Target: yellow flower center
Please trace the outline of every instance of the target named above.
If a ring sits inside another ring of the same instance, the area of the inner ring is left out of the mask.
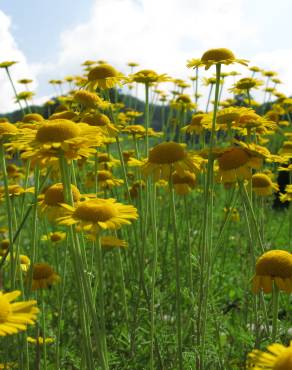
[[[2,239],[0,246],[2,250],[7,250],[9,248],[9,244],[10,244],[8,239],[4,239],[3,241]]]
[[[0,297],[0,323],[5,323],[11,312],[11,306],[10,304],[5,297],[1,296]]]
[[[110,124],[110,120],[106,115],[99,113],[92,115],[88,115],[84,117],[82,121],[92,126],[106,126]]]
[[[83,221],[94,222],[104,222],[116,216],[117,216],[118,213],[116,209],[113,204],[107,203],[109,204],[99,202],[99,201],[90,200],[84,202],[77,207],[74,213],[75,217],[80,219]]]
[[[86,106],[93,106],[101,102],[100,98],[95,94],[85,90],[80,90],[76,92],[75,91],[74,98],[75,100],[80,103]]]
[[[98,155],[98,162],[102,163],[103,162],[110,162],[110,158],[108,154],[106,153],[101,153],[99,154]]]
[[[242,78],[236,83],[236,87],[239,89],[241,89],[245,90],[250,89],[256,86],[256,80],[255,80],[252,78]]]
[[[31,122],[40,122],[44,120],[44,119],[41,115],[36,113],[31,113],[33,114],[27,114],[23,117],[22,122],[28,123]]]
[[[88,79],[89,81],[93,81],[101,79],[111,78],[113,77],[117,77],[118,73],[115,68],[107,64],[100,64],[100,65],[94,68],[90,71],[88,75]]]
[[[112,176],[111,172],[104,170],[100,171],[98,171],[98,181],[105,181],[112,178]]]
[[[272,182],[270,178],[267,175],[263,174],[256,174],[252,176],[252,186],[255,188],[261,188],[270,187],[272,186]]]
[[[291,347],[284,350],[276,361],[273,368],[275,370],[292,370],[292,349]]]
[[[292,142],[290,141],[286,142],[283,144],[283,148],[286,152],[287,151],[291,152],[292,150]]]
[[[33,265],[33,280],[39,280],[46,279],[53,275],[54,273],[54,271],[50,265],[46,263],[38,263]]]
[[[46,190],[44,199],[44,203],[49,206],[56,206],[60,203],[64,203],[65,202],[64,195],[63,185],[62,183],[58,183],[53,185]],[[71,189],[74,202],[75,202],[79,201],[80,197],[80,193],[78,189],[73,185],[71,185]]]
[[[0,137],[6,135],[14,134],[18,131],[16,126],[7,122],[1,122],[0,125]]]
[[[220,156],[218,160],[219,166],[221,170],[226,171],[236,169],[244,165],[248,162],[250,158],[249,156],[243,149],[239,148],[232,148],[224,152],[222,156]]]
[[[219,62],[227,60],[234,60],[235,58],[234,54],[229,49],[223,48],[218,48],[216,49],[211,49],[205,52],[202,57],[201,60],[204,62],[210,62],[212,61]]]
[[[176,102],[181,103],[190,104],[191,102],[191,98],[187,95],[183,94],[179,96],[176,100]]]
[[[48,121],[44,124],[37,130],[36,137],[37,140],[42,143],[51,142],[62,142],[66,140],[74,138],[80,135],[81,131],[77,124],[69,120],[63,119],[58,119],[54,120]]]
[[[256,275],[267,276],[277,277],[288,278],[292,277],[292,254],[286,251],[280,250],[272,250],[263,254],[258,260],[256,264]]]
[[[235,122],[239,120],[240,114],[236,112],[230,112],[228,113],[224,113],[220,114],[220,112],[217,117],[216,122],[219,124],[230,124],[235,121]]]
[[[184,148],[184,147],[177,143],[173,142],[166,142],[157,145],[153,148],[151,150],[149,154],[149,162],[159,164],[171,164],[181,160],[186,159],[185,158],[187,154]]]
[[[61,240],[62,238],[62,236],[58,233],[53,233],[52,235],[51,233],[50,239],[52,242],[56,242]]]

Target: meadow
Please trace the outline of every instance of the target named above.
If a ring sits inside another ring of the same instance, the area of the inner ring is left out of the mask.
[[[291,121],[292,99],[279,91],[281,84],[276,71],[263,70],[244,59],[237,59],[231,50],[223,48],[207,50],[201,57],[186,62],[190,77],[188,81],[144,69],[134,62],[127,63],[129,74],[123,74],[105,61],[84,61],[79,75],[48,81],[56,91],[53,98],[37,109],[32,103],[34,94],[30,89],[31,79],[13,80],[14,61],[0,62],[0,70],[10,81],[19,110],[19,119],[13,120],[9,114],[0,121],[0,369],[170,370],[292,369],[292,317],[291,308],[292,274],[292,197],[292,138]],[[207,96],[200,95],[202,83],[209,88]],[[143,103],[137,99],[137,90],[143,93]],[[241,75],[236,71],[237,65],[245,72]],[[227,89],[226,80],[232,81],[232,87]]]

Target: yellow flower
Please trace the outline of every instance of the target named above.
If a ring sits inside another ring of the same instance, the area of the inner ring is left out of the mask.
[[[126,248],[128,245],[128,243],[124,240],[119,239],[115,237],[109,236],[104,236],[100,238],[101,243],[101,247],[105,250],[109,250],[117,248]]]
[[[19,131],[16,126],[8,122],[0,122],[0,142],[6,140],[6,139],[19,133]]]
[[[292,141],[287,141],[283,143],[282,148],[279,150],[279,154],[288,159],[292,158]]]
[[[170,79],[166,74],[158,75],[155,71],[146,69],[145,70],[141,70],[130,76],[131,80],[140,83],[147,84],[151,84],[156,83],[169,81]]]
[[[229,65],[230,64],[238,63],[246,66],[248,63],[248,61],[243,59],[236,59],[233,53],[233,52],[228,49],[224,48],[218,48],[216,49],[211,49],[207,51],[202,55],[201,59],[193,59],[189,61],[188,62],[187,66],[190,67],[195,67],[193,68],[204,66],[206,70],[210,68],[212,65],[221,64]]]
[[[92,90],[95,90],[97,86],[98,87],[102,89],[108,89],[112,88],[118,84],[122,83],[121,82],[125,77],[115,69],[115,68],[108,64],[101,64],[91,69],[88,75],[88,88]]]
[[[181,128],[181,131],[184,132],[192,134],[196,134],[198,135],[202,133],[207,127],[207,126],[203,124],[203,120],[206,115],[207,114],[202,113],[199,113],[192,116],[192,119],[190,124]]]
[[[219,166],[218,179],[224,183],[229,183],[236,182],[238,178],[241,180],[250,178],[252,174],[251,171],[252,168],[259,168],[262,163],[262,156],[258,154],[254,154],[250,151],[244,148],[236,147],[230,147],[232,148],[223,149],[218,155],[217,153]]]
[[[289,343],[291,344],[287,347],[281,344],[277,343],[270,344],[267,348],[267,352],[265,352],[255,349],[250,353],[248,354],[247,367],[248,370],[292,370],[292,342]]]
[[[63,184],[61,183],[57,183],[47,188],[39,203],[41,213],[45,213],[48,217],[51,222],[54,219],[56,215],[59,215],[63,213],[63,209],[60,205],[65,202]],[[71,184],[71,190],[74,203],[80,201],[81,195],[77,187]]]
[[[254,293],[258,293],[262,288],[265,293],[272,293],[273,280],[277,287],[281,290],[287,293],[292,293],[292,254],[286,251],[282,250],[270,250],[262,255],[256,262],[256,273],[253,279],[253,287],[252,289]]]
[[[97,170],[98,186],[102,189],[110,189],[113,187],[122,185],[124,182],[123,180],[115,178],[111,172],[107,170],[99,170],[98,172]],[[86,187],[92,187],[95,181],[95,173],[91,172],[87,175]]]
[[[116,203],[115,199],[110,198],[108,199],[97,199],[87,200],[78,204],[75,208],[66,204],[61,205],[67,210],[67,215],[63,217],[58,218],[57,222],[61,225],[71,226],[69,225],[77,224],[77,230],[83,230],[88,232],[94,234],[106,229],[119,229],[122,225],[131,224],[130,220],[134,220],[138,218],[138,216],[136,208],[130,205],[125,205],[120,203]]]
[[[37,345],[49,344],[54,343],[55,339],[50,337],[46,337],[44,341],[44,338],[40,336],[36,338],[35,338],[28,336],[27,338],[27,342],[33,344]]]
[[[190,172],[191,171],[185,171],[184,176],[180,176],[175,172],[172,176],[172,180],[175,192],[179,195],[187,195],[196,185],[196,178],[195,174]]]
[[[103,135],[107,135],[111,137],[115,137],[118,133],[119,131],[112,123],[109,118],[109,117],[104,114],[100,113],[88,113],[82,118],[82,122],[84,122],[89,125],[92,126],[98,127],[98,128]]]
[[[66,235],[68,235],[64,232],[60,232],[56,231],[58,232],[51,232],[46,235],[43,235],[41,238],[42,241],[50,241],[54,244],[61,242],[66,239]]]
[[[284,203],[285,202],[292,202],[292,184],[288,185],[286,185],[285,189],[285,193],[283,194],[282,192],[280,195],[280,201]],[[291,169],[292,171],[292,168]]]
[[[84,157],[86,158],[95,153],[95,147],[102,145],[103,137],[98,129],[83,123],[76,123],[70,120],[64,119],[55,119],[53,120],[44,121],[37,130],[27,130],[15,143],[15,145],[21,145],[23,150],[22,158],[27,159],[32,159],[34,163],[38,163],[41,165],[46,165],[60,156],[60,150],[68,160],[77,159]]]
[[[243,78],[236,82],[232,88],[229,91],[236,93],[239,93],[243,91],[249,90],[253,88],[257,89],[258,87],[263,85],[263,82],[259,80],[255,79],[251,77],[246,77],[248,78]]]
[[[21,331],[25,331],[28,324],[34,324],[36,320],[37,314],[40,311],[35,306],[37,302],[35,300],[12,303],[21,293],[21,292],[17,290],[12,292],[6,293],[0,292],[0,336],[4,336],[17,333]]]
[[[179,110],[183,110],[183,111],[195,109],[196,108],[196,104],[192,102],[190,96],[186,94],[180,94],[176,99],[176,100],[171,102],[170,104],[172,108]]]
[[[19,62],[13,61],[5,61],[0,63],[0,68],[8,68],[13,65]]]
[[[60,281],[60,277],[49,264],[45,263],[35,263],[32,267],[32,290],[44,289],[51,288],[51,286],[59,282]]]
[[[26,123],[39,122],[43,121],[44,119],[42,115],[37,113],[32,113],[24,115],[23,120],[22,118],[22,122]]]
[[[155,147],[150,150],[148,158],[143,166],[142,171],[145,176],[151,175],[152,174],[155,180],[162,178],[166,180],[169,180],[171,174],[176,171],[178,175],[182,177],[185,175],[185,171],[189,171],[193,173],[196,173],[200,171],[201,165],[203,160],[199,157],[191,155],[185,150],[184,146],[178,143],[174,142],[165,142],[155,146]]]
[[[30,266],[30,262],[31,264],[29,257],[28,257],[25,255],[20,254],[18,257],[18,261],[17,263],[19,264],[21,271],[26,272],[27,272]],[[6,259],[7,264],[10,260],[11,258],[9,253]],[[16,259],[16,255],[14,252],[14,259]]]
[[[263,173],[258,173],[253,175],[251,179],[252,183],[252,190],[259,196],[267,196],[272,195],[273,191],[279,191],[279,188],[277,184],[272,182],[270,178],[270,177]]]
[[[90,92],[85,90],[79,90],[75,92],[74,95],[73,99],[78,103],[82,105],[87,108],[94,108],[100,104],[102,102],[98,95],[95,93]]]

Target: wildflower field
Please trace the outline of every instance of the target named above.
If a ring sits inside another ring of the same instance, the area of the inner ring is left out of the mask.
[[[16,82],[13,78],[14,61],[0,62],[0,73],[6,74],[11,83],[19,109],[16,120],[12,115],[0,119],[0,369],[173,370],[292,369],[292,319],[291,304],[292,282],[292,202],[292,138],[291,121],[292,99],[280,92],[281,83],[275,71],[262,70],[243,59],[238,59],[229,49],[210,49],[201,56],[186,62],[190,77],[188,81],[144,69],[134,62],[127,63],[128,74],[123,74],[105,61],[84,61],[79,75],[49,82],[55,89],[54,98],[40,107],[34,106],[28,77]],[[209,89],[208,97],[200,95],[202,81]],[[232,87],[227,89],[226,80],[232,81]]]

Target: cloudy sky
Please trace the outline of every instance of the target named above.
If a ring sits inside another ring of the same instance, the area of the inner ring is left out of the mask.
[[[292,50],[290,32],[290,20],[292,8],[292,0],[204,0],[52,0],[48,1],[32,0],[0,0],[0,61],[15,60],[20,62],[11,68],[11,74],[15,81],[21,78],[34,78],[33,90],[37,93],[36,102],[42,102],[55,93],[47,81],[51,79],[61,79],[67,75],[81,73],[80,64],[87,59],[105,59],[123,72],[128,73],[126,63],[131,60],[140,63],[141,68],[151,68],[160,73],[167,73],[174,77],[187,78],[191,73],[185,66],[187,59],[199,57],[207,49],[217,47],[226,47],[232,50],[237,57],[251,60],[250,64],[277,71],[281,80],[286,82],[278,89],[288,95],[292,93]],[[0,112],[7,112],[16,108],[4,70],[0,70]],[[240,70],[244,74],[249,75],[248,71]],[[21,92],[21,86],[17,84],[17,89]]]

